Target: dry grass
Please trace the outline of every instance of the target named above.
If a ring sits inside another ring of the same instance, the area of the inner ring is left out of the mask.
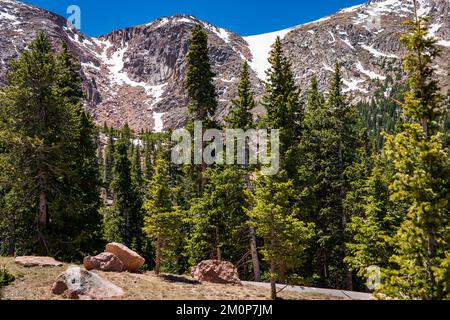
[[[124,289],[126,295],[119,299],[134,300],[263,300],[268,299],[270,294],[268,289],[251,286],[220,285],[204,282],[200,283],[187,276],[181,276],[165,275],[158,278],[152,271],[141,274],[125,273],[108,273],[95,271],[96,273]],[[0,299],[27,300],[53,300],[62,298],[52,294],[50,289],[57,276],[68,268],[69,264],[55,268],[44,268],[38,267],[28,268],[14,264],[14,258],[0,257],[0,269],[3,265],[17,279],[0,292]],[[330,296],[283,291],[280,295],[281,299],[300,300],[312,300],[337,299]]]

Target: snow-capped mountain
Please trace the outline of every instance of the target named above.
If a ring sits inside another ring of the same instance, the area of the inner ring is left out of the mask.
[[[210,58],[216,74],[215,80],[220,106],[216,116],[220,121],[231,107],[230,99],[235,96],[241,62],[248,61],[252,69],[252,81],[257,98],[262,95],[265,71],[269,66],[267,60],[272,44],[277,36],[281,36],[287,55],[291,58],[296,78],[300,86],[306,90],[311,75],[315,72],[323,86],[330,77],[334,63],[338,60],[343,64],[345,90],[357,97],[364,97],[371,94],[377,81],[383,81],[388,75],[394,75],[401,63],[401,57],[404,52],[398,37],[404,30],[402,22],[412,16],[412,0],[372,0],[365,4],[342,10],[328,17],[281,31],[260,35],[245,37],[187,15],[180,15],[161,18],[147,24],[115,31],[98,38],[91,38],[68,26],[64,18],[45,10],[13,0],[0,0],[0,86],[4,82],[8,62],[19,55],[34,37],[37,30],[44,30],[49,34],[56,47],[60,48],[63,41],[68,43],[70,48],[79,58],[82,65],[86,91],[89,99],[87,108],[99,123],[106,121],[109,125],[119,126],[127,121],[133,129],[149,129],[159,131],[163,129],[183,126],[186,118],[187,102],[184,90],[184,79],[190,32],[193,25],[200,23],[207,29],[210,45]],[[431,16],[431,34],[437,37],[443,52],[435,68],[445,89],[450,88],[449,72],[450,40],[450,0],[419,0],[419,14]]]

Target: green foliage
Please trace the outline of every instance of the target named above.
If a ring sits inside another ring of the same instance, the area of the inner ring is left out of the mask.
[[[346,267],[343,262],[345,251],[344,243],[346,238],[345,229],[348,214],[344,209],[344,201],[352,179],[348,174],[357,159],[358,135],[356,130],[357,124],[357,109],[346,101],[346,97],[342,90],[342,81],[339,64],[337,66],[330,85],[328,96],[326,100],[318,91],[316,80],[313,76],[308,96],[308,107],[304,117],[303,129],[306,134],[302,135],[298,148],[299,154],[298,176],[301,193],[303,208],[309,220],[315,224],[315,237],[309,253],[310,257],[307,272],[309,277],[316,279],[316,285],[330,287],[350,287],[346,273]]]
[[[301,123],[303,115],[303,106],[299,98],[300,90],[295,83],[290,61],[285,57],[280,39],[278,36],[271,52],[269,60],[271,67],[267,72],[266,93],[262,100],[262,102],[266,109],[267,113],[263,119],[261,125],[266,128],[276,129],[280,130],[280,150],[281,168],[285,169],[290,177],[295,179],[295,175],[297,160],[296,146],[300,137],[301,129]]]
[[[112,189],[114,196],[114,202],[113,207],[108,210],[104,218],[105,236],[106,240],[120,242],[139,251],[141,248],[143,218],[141,209],[142,203],[140,195],[137,191],[132,179],[131,164],[129,157],[130,140],[131,136],[129,129],[125,126],[115,147],[113,174]]]
[[[444,135],[440,131],[441,118],[449,111],[438,91],[438,86],[433,75],[433,62],[438,53],[434,39],[427,37],[428,19],[416,15],[415,20],[407,23],[410,30],[409,34],[402,37],[402,41],[409,52],[405,57],[404,68],[408,75],[409,90],[405,95],[405,102],[401,105],[410,119],[410,123],[404,123],[402,132],[386,137],[386,154],[393,163],[396,172],[390,185],[392,201],[401,201],[407,204],[407,215],[392,241],[395,252],[391,259],[394,266],[383,269],[386,280],[379,291],[389,296],[402,299],[439,299],[450,298],[448,274],[448,258],[450,250],[449,192],[450,184],[450,159],[448,149],[444,144]]]
[[[9,273],[6,269],[2,268],[1,270],[0,268],[0,289],[3,287],[8,285],[15,280],[15,277]]]
[[[11,70],[7,77],[7,86],[0,89],[1,120],[0,129],[1,144],[6,150],[1,156],[2,166],[2,192],[6,192],[2,214],[7,215],[8,253],[20,252],[26,254],[36,253],[56,256],[67,259],[77,259],[87,252],[95,249],[99,234],[99,216],[97,212],[99,203],[98,166],[96,158],[95,130],[91,119],[82,109],[83,96],[79,65],[65,47],[62,53],[58,55],[54,54],[47,36],[39,32],[36,38],[18,60],[11,62]]]
[[[201,121],[204,132],[206,129],[218,127],[213,118],[218,105],[215,87],[213,82],[214,74],[211,67],[208,54],[208,36],[201,25],[196,25],[192,30],[187,61],[188,66],[185,81],[185,87],[189,101],[188,110],[187,129],[193,133],[194,126],[194,122]],[[189,202],[194,197],[200,196],[206,186],[205,173],[207,166],[203,160],[201,165],[188,165],[183,168],[184,172],[183,182],[185,190],[185,202]],[[203,143],[201,150],[205,150],[205,144]]]
[[[282,172],[276,176],[258,176],[254,182],[255,192],[247,191],[247,195],[253,208],[244,210],[251,219],[249,223],[256,231],[257,235],[263,239],[263,245],[261,249],[264,259],[270,266],[270,275],[272,282],[278,279],[283,280],[286,271],[295,269],[299,267],[303,261],[306,248],[308,247],[309,241],[314,235],[314,223],[306,223],[298,218],[301,214],[296,206],[291,204],[297,195],[293,186],[292,180],[287,180],[286,172]]]
[[[232,166],[222,167],[208,168],[206,175],[208,183],[201,198],[193,199],[189,212],[189,219],[191,226],[191,231],[189,236],[187,248],[189,255],[189,261],[192,266],[203,260],[211,257],[235,262],[239,261],[243,254],[241,246],[242,242],[239,241],[244,233],[244,223],[246,219],[242,208],[245,202],[244,190],[245,188],[242,169]]]
[[[156,160],[153,177],[148,184],[146,196],[146,200],[143,207],[145,211],[144,227],[143,230],[148,236],[155,240],[157,273],[159,273],[161,262],[169,264],[174,260],[176,261],[176,253],[177,245],[180,241],[182,237],[181,230],[183,219],[183,212],[177,207],[173,198],[174,191],[170,187],[169,162],[162,157]]]
[[[111,189],[111,185],[113,178],[114,155],[115,153],[115,138],[113,130],[107,128],[108,141],[105,149],[104,164],[104,176],[103,174],[104,187],[106,191],[106,197],[109,198],[112,193]]]
[[[385,156],[381,155],[374,155],[374,164],[369,176],[361,180],[356,180],[346,199],[348,208],[351,213],[351,219],[347,227],[347,231],[352,238],[347,244],[347,255],[345,260],[361,279],[365,280],[367,275],[367,271],[370,266],[386,267],[391,266],[390,259],[394,252],[391,242],[404,218],[404,205],[400,202],[392,201],[390,198],[389,186],[393,173],[392,164],[386,160]]]
[[[191,125],[193,121],[199,120],[203,122],[204,127],[209,127],[214,125],[212,118],[215,114],[217,106],[217,102],[215,88],[213,82],[214,73],[212,72],[208,54],[208,38],[206,33],[201,25],[196,25],[192,30],[192,34],[190,40],[189,51],[187,56],[188,68],[185,81],[185,86],[189,99],[189,121]]]
[[[249,129],[253,121],[253,117],[251,111],[255,108],[255,104],[254,95],[251,88],[251,84],[249,76],[249,67],[247,62],[242,64],[241,72],[241,76],[238,88],[237,94],[237,98],[232,101],[234,108],[230,112],[229,116],[226,117],[227,126],[231,128],[240,129],[244,130]]]
[[[384,147],[384,138],[383,133],[394,133],[402,122],[401,115],[402,117],[400,102],[403,101],[403,94],[407,89],[405,84],[388,76],[384,82],[374,93],[369,101],[361,101],[357,103],[357,106],[364,128],[367,128],[370,139],[378,151]]]

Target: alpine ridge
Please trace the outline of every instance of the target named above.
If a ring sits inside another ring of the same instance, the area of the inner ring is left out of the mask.
[[[208,33],[210,48],[210,59],[214,69],[219,106],[216,117],[220,121],[229,111],[238,86],[240,65],[247,60],[251,67],[251,81],[257,98],[262,95],[268,55],[276,37],[280,35],[286,54],[290,57],[296,79],[305,92],[311,76],[314,72],[321,84],[326,83],[332,74],[334,62],[342,62],[345,90],[355,99],[363,99],[373,92],[378,83],[392,79],[401,79],[401,56],[405,54],[398,38],[404,30],[403,21],[412,17],[412,0],[371,0],[364,4],[341,10],[331,16],[284,30],[255,36],[243,37],[231,31],[218,27],[189,15],[179,15],[161,18],[146,24],[114,31],[98,38],[91,38],[68,24],[64,18],[41,8],[13,0],[0,0],[0,85],[4,84],[9,62],[20,54],[32,40],[39,29],[47,32],[58,49],[65,41],[71,50],[80,60],[87,99],[86,109],[91,112],[98,123],[106,122],[110,126],[119,127],[126,122],[135,130],[143,129],[157,131],[182,127],[185,123],[187,112],[187,101],[184,86],[190,31],[195,24],[202,24]],[[442,51],[436,65],[437,74],[445,91],[450,88],[449,70],[450,42],[450,0],[419,0],[419,14],[430,16],[430,34],[437,38]],[[260,106],[255,109],[255,113],[263,112]]]

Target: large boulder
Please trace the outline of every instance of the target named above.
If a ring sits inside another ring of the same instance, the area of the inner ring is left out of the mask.
[[[99,300],[122,296],[124,292],[121,288],[106,280],[92,272],[84,270],[78,267],[71,267],[58,276],[52,287],[52,293],[56,295],[63,295],[63,297],[71,299],[92,300]]]
[[[199,263],[192,271],[192,277],[197,280],[204,281],[221,284],[236,284],[241,285],[241,283],[237,270],[233,264],[229,262],[216,260],[206,260]]]
[[[58,267],[63,266],[63,263],[58,261],[51,257],[29,256],[20,256],[15,258],[15,263],[26,267],[34,267],[38,266],[43,267]]]
[[[105,252],[95,256],[91,256],[85,257],[83,261],[84,267],[88,270],[96,270],[116,272],[121,272],[124,267],[122,262],[114,253]]]
[[[135,271],[144,265],[145,259],[135,252],[124,245],[119,243],[110,243],[106,245],[106,251],[115,255],[122,261],[123,265],[123,271]]]

